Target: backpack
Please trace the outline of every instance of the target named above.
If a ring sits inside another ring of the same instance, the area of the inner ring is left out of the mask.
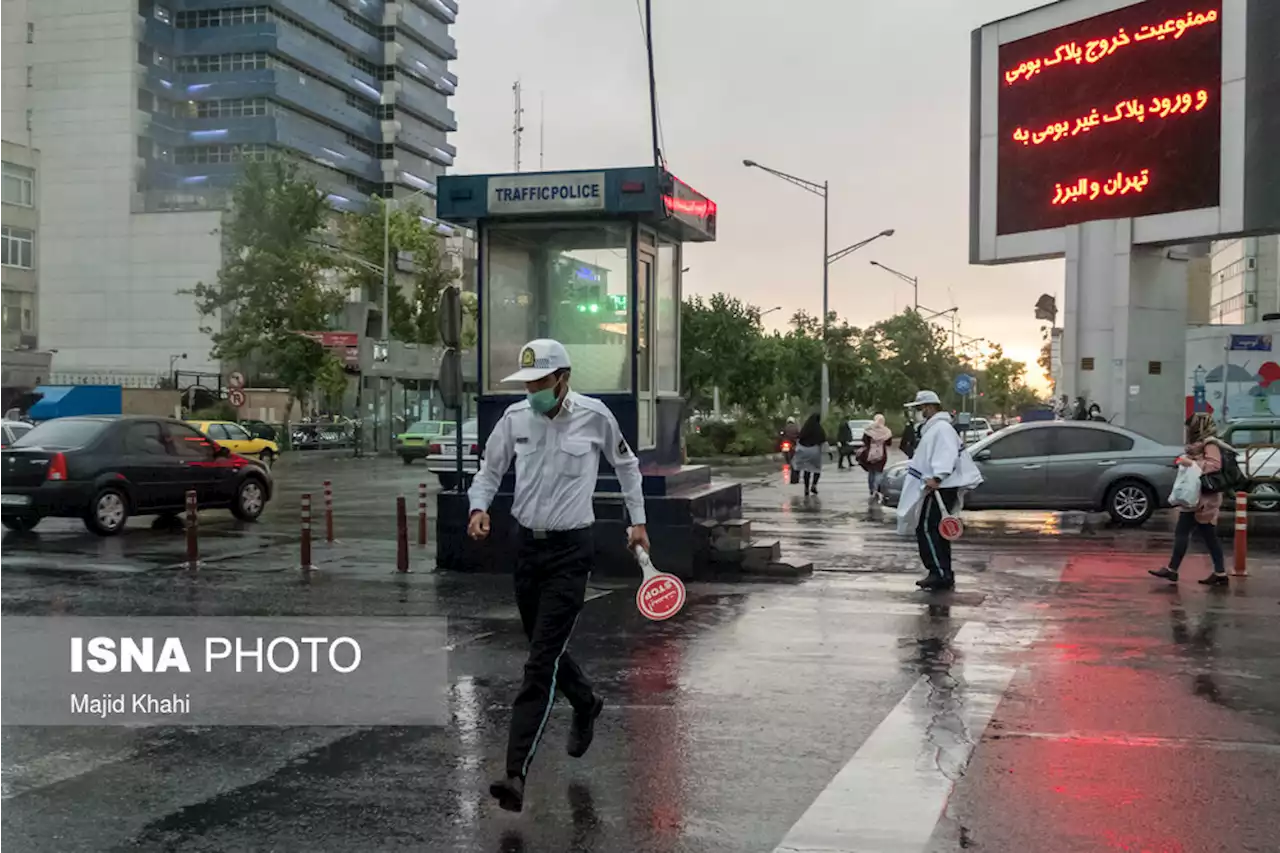
[[[1213,493],[1223,492],[1230,493],[1242,488],[1246,485],[1247,481],[1238,464],[1238,455],[1235,449],[1219,442],[1215,442],[1222,456],[1222,467],[1218,471],[1203,475],[1201,479],[1201,491]]]

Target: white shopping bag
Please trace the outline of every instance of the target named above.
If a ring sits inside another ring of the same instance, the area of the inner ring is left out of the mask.
[[[1199,465],[1194,462],[1187,466],[1180,466],[1169,499],[1170,504],[1174,506],[1193,507],[1197,505],[1200,497],[1202,470]]]

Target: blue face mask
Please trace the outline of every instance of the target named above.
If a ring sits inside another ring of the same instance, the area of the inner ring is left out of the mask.
[[[541,414],[546,414],[555,408],[559,402],[559,382],[555,385],[535,392],[526,393],[531,409]]]

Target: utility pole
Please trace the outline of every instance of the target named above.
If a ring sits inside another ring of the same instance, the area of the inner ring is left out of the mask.
[[[513,121],[514,161],[514,172],[521,172],[521,140],[523,131],[522,118],[523,109],[521,103],[521,83],[518,79],[513,85],[514,114]]]

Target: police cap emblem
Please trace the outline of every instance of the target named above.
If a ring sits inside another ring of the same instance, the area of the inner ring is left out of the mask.
[[[535,353],[533,347],[526,347],[521,354],[520,364],[522,368],[532,368],[535,364]]]

